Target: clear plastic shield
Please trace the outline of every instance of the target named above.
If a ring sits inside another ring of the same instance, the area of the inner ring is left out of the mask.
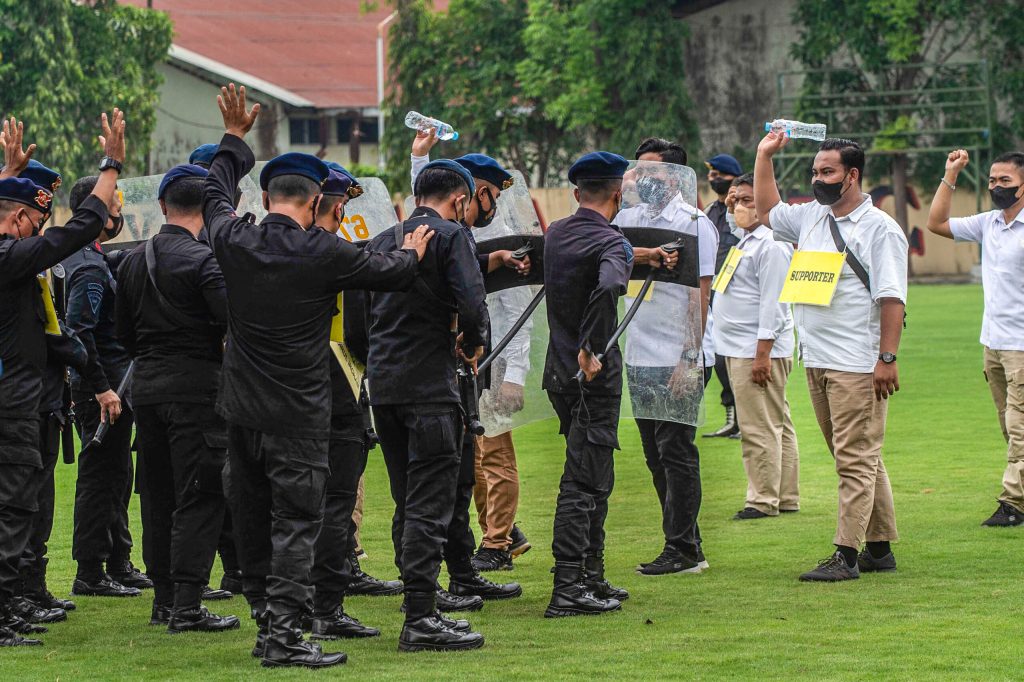
[[[640,300],[634,317],[626,330],[622,346],[629,400],[623,400],[623,416],[698,425],[703,423],[703,383],[702,329],[698,263],[698,220],[703,215],[696,207],[696,176],[691,168],[667,163],[641,161],[632,163],[623,181],[623,209],[614,220],[635,247],[656,247],[678,237],[679,264],[674,272],[635,268],[623,305],[626,311]],[[647,274],[653,275],[650,287],[642,293]]]

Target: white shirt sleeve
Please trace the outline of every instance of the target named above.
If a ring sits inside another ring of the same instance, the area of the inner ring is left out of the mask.
[[[788,304],[780,303],[779,299],[790,264],[789,248],[773,242],[763,243],[758,264],[758,283],[760,291],[757,339],[762,340],[776,340],[783,332],[787,324],[788,312]]]
[[[429,155],[422,156],[410,155],[411,165],[411,180],[413,191],[414,192],[416,178],[423,169],[430,161]]]
[[[797,205],[790,205],[780,201],[769,213],[769,221],[775,240],[794,244],[800,241],[801,232],[806,218],[809,204]]]
[[[526,378],[530,368],[530,346],[533,323],[532,315],[520,330],[513,338],[501,355],[506,361],[506,367],[503,381],[518,385],[525,386]],[[498,293],[508,319],[514,321],[519,319],[531,300],[530,289],[523,287],[515,287]]]
[[[894,223],[886,229],[871,243],[868,256],[870,260],[868,264],[872,300],[877,301],[881,298],[896,298],[905,303],[907,298],[908,242],[900,227]]]
[[[719,238],[718,232],[713,223],[704,215],[700,215],[697,220],[698,240],[699,277],[714,277]]]
[[[951,233],[956,241],[971,242],[981,242],[983,237],[983,229],[986,222],[987,214],[977,214],[970,216],[950,219],[949,224]]]

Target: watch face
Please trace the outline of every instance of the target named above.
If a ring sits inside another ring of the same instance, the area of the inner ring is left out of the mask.
[[[888,353],[882,353],[880,357],[884,363],[891,363],[895,361],[896,357],[894,354],[886,352]]]

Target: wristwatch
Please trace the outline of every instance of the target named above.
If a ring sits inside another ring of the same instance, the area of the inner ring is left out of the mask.
[[[887,364],[891,364],[895,362],[897,358],[895,354],[888,352],[884,352],[879,354],[878,359]]]
[[[105,155],[99,165],[99,171],[102,172],[108,169],[113,169],[119,174],[123,171],[123,163],[111,157]]]

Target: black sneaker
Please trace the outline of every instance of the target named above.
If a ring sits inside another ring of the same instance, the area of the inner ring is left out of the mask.
[[[232,592],[224,589],[217,589],[211,588],[208,584],[202,588],[201,600],[206,601],[231,600],[234,596]]]
[[[653,561],[642,565],[637,572],[642,575],[650,576],[665,575],[679,573],[700,573],[701,569],[697,562],[692,561],[685,558],[680,554],[666,550]]]
[[[115,581],[126,587],[140,589],[149,589],[153,588],[153,584],[147,575],[134,566],[131,561],[125,560],[126,561],[110,562],[107,563],[107,571],[110,577]]]
[[[345,594],[349,596],[357,595],[368,596],[390,596],[402,594],[404,590],[404,586],[401,580],[382,580],[365,573],[360,567],[358,558],[354,553],[349,556],[352,568],[352,577]]]
[[[857,561],[859,571],[863,573],[876,572],[891,572],[895,571],[897,567],[895,558],[892,552],[880,558],[873,557],[867,549],[859,553]]]
[[[512,570],[513,566],[512,557],[509,551],[498,549],[486,548],[482,548],[471,558],[471,563],[474,569],[481,572],[505,570]]]
[[[800,575],[799,580],[810,582],[836,582],[860,578],[860,572],[857,565],[849,566],[840,552],[836,551],[832,556],[819,562],[815,569]]]
[[[510,534],[511,543],[508,550],[512,557],[514,558],[524,554],[530,550],[532,546],[523,532],[519,528],[515,523]]]
[[[750,507],[745,507],[732,517],[733,520],[748,520],[765,518],[769,517],[769,515],[754,508]]]
[[[80,596],[123,597],[136,597],[141,595],[141,591],[133,587],[128,587],[114,580],[109,575],[105,575],[94,581],[89,581],[79,578],[75,579],[72,589],[72,594]]]
[[[1024,524],[1024,513],[1009,504],[1000,501],[997,510],[986,520],[980,525],[991,527],[1010,527]]]

